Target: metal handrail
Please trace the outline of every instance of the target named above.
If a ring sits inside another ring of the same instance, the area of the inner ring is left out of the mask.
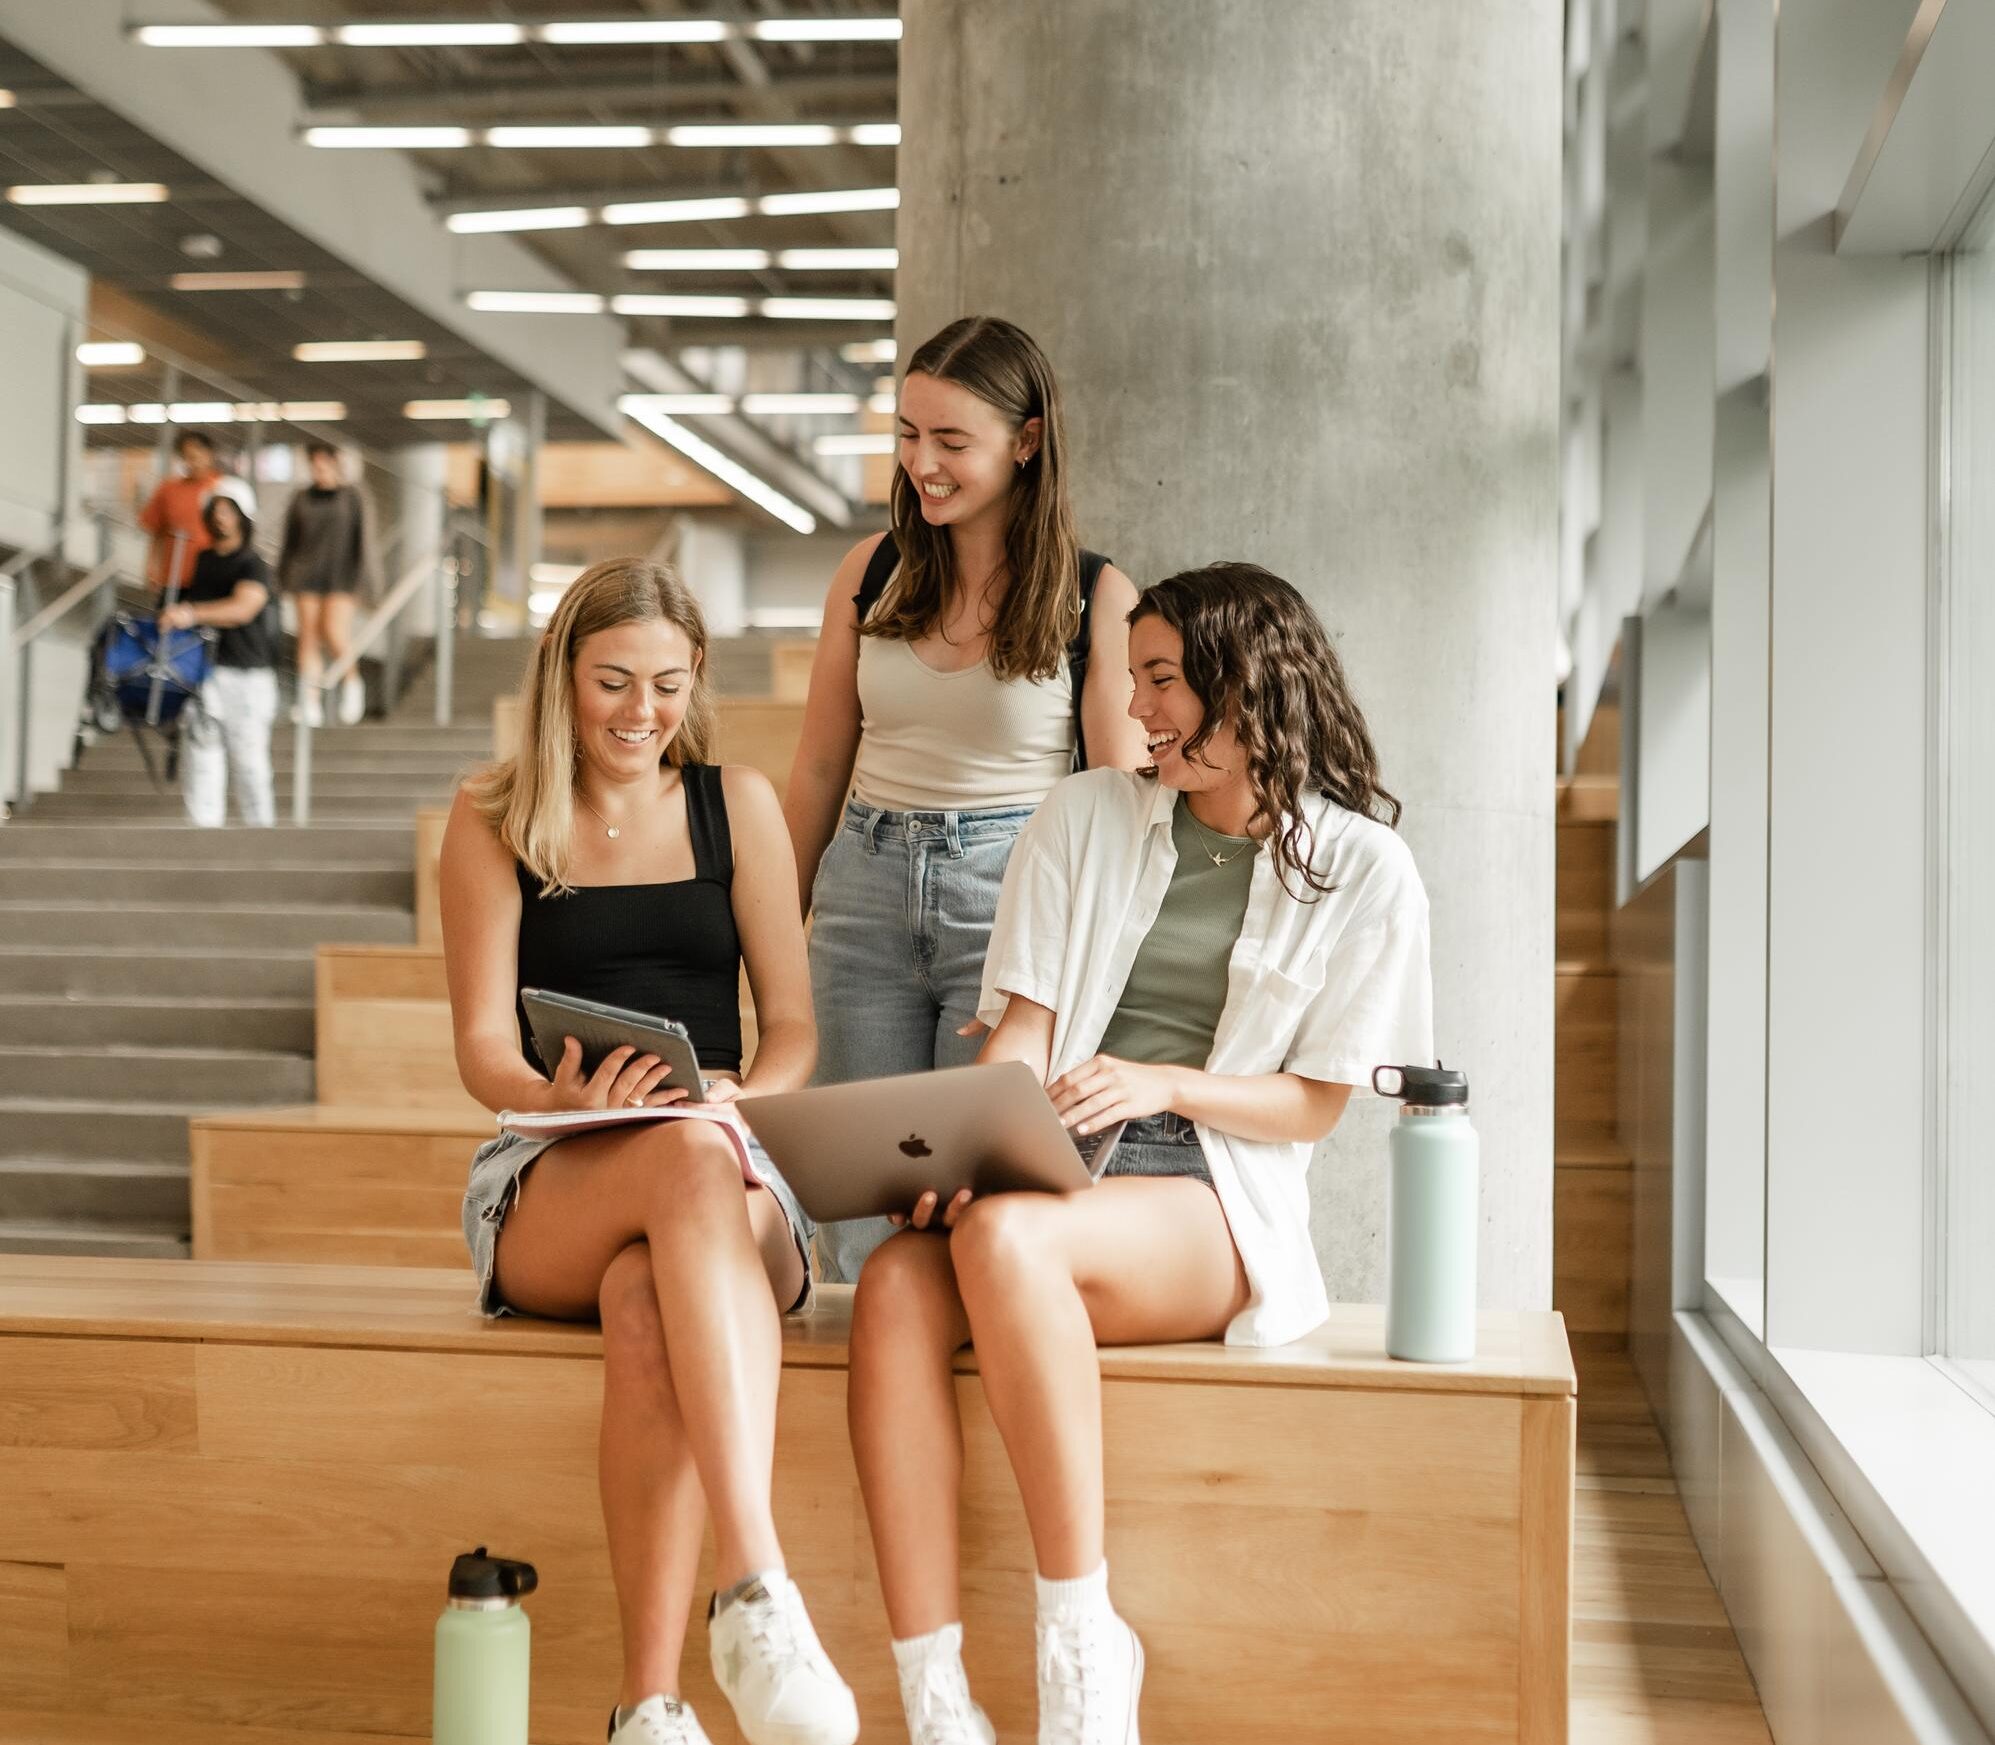
[[[104,560],[84,575],[54,601],[42,609],[13,632],[10,647],[15,654],[23,653],[27,646],[88,596],[95,593],[116,576],[123,560],[110,558]]]
[[[310,813],[314,713],[324,717],[326,706],[336,691],[355,670],[363,657],[422,593],[426,580],[430,586],[435,622],[435,723],[442,727],[450,723],[455,632],[457,559],[452,551],[441,549],[434,555],[411,566],[362,625],[344,656],[314,679],[299,675],[297,721],[293,745],[292,819],[295,824],[308,824]]]

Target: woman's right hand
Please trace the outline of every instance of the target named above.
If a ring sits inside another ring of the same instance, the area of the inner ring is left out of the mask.
[[[927,1191],[918,1199],[911,1214],[889,1213],[890,1221],[897,1227],[943,1234],[951,1233],[973,1197],[971,1189],[961,1189],[946,1205],[938,1205],[939,1195],[933,1190]]]
[[[582,1072],[582,1049],[579,1040],[571,1036],[564,1039],[563,1052],[552,1081],[550,1104],[555,1111],[603,1110],[646,1105],[662,1106],[683,1100],[688,1093],[685,1087],[662,1087],[672,1068],[651,1053],[639,1054],[630,1044],[613,1049],[586,1079]]]

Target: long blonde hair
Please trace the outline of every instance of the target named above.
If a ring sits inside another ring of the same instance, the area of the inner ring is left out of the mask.
[[[534,652],[521,686],[518,749],[513,757],[493,763],[466,781],[467,794],[509,852],[540,881],[543,897],[566,893],[572,859],[576,772],[580,754],[575,725],[573,666],[580,644],[591,635],[631,622],[665,622],[684,631],[694,655],[690,700],[683,721],[664,750],[662,761],[674,767],[710,762],[716,749],[717,713],[707,669],[708,635],[698,603],[677,572],[666,566],[624,557],[591,566],[566,589]]]
[[[959,319],[922,344],[908,361],[907,370],[963,387],[1001,413],[1015,432],[1035,417],[1041,420],[1041,437],[1034,454],[1019,467],[1009,493],[1004,538],[1009,583],[990,630],[988,659],[992,673],[1002,681],[1051,678],[1066,668],[1067,652],[1080,627],[1080,550],[1066,484],[1064,418],[1055,375],[1043,351],[1022,329],[998,317],[976,316]],[[892,529],[900,557],[899,573],[860,634],[915,641],[938,625],[957,577],[953,544],[946,528],[930,527],[921,514],[919,493],[904,469],[896,468],[890,491]]]

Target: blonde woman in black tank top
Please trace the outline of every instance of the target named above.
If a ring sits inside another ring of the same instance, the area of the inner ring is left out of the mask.
[[[442,917],[457,1059],[466,1089],[493,1111],[615,1108],[683,1099],[658,1059],[617,1051],[586,1077],[572,1037],[559,1061],[543,1063],[524,1051],[515,1008],[522,981],[686,1022],[716,1101],[802,1085],[817,1051],[793,862],[773,788],[755,770],[708,765],[715,715],[704,672],[705,630],[695,600],[669,569],[624,559],[591,568],[568,589],[536,652],[523,692],[521,752],[466,782],[454,805],[442,850]],[[712,1515],[719,1588],[707,1631],[716,1677],[744,1736],[758,1745],[852,1745],[858,1726],[852,1695],[820,1648],[777,1541],[770,1496],[783,1312],[807,1304],[809,1224],[765,1153],[749,1148],[764,1184],[749,1188],[730,1138],[709,1122],[663,1121],[549,1142],[504,1136],[482,1147],[472,1165],[463,1218],[485,1312],[601,1320],[606,1358],[600,1485],[623,1630],[624,1676],[611,1731],[613,1745],[705,1745],[707,1736],[680,1697],[679,1665],[707,1515]],[[744,966],[755,1002],[760,1044],[743,1080],[737,985]]]

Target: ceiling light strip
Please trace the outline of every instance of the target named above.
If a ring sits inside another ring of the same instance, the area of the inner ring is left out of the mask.
[[[134,368],[143,365],[147,355],[143,345],[133,342],[99,341],[79,344],[75,349],[75,360],[86,368]]]
[[[292,357],[298,362],[348,363],[421,360],[427,356],[427,344],[418,340],[376,340],[372,341],[334,341],[306,342],[293,346]]]
[[[735,319],[757,316],[775,320],[892,321],[898,307],[892,299],[762,297],[711,294],[625,293],[609,296],[606,308],[616,315]],[[606,301],[597,293],[476,290],[465,294],[466,306],[482,313],[602,314]],[[370,361],[381,352],[335,358],[314,348],[301,347],[293,354],[303,361]]]
[[[774,486],[650,404],[653,396],[628,394],[619,399],[619,409],[685,457],[799,533],[810,534],[816,530],[816,516]]]
[[[515,46],[530,40],[561,46],[713,43],[740,38],[787,42],[899,42],[902,22],[895,16],[761,18],[751,23],[712,19],[566,19],[537,22],[424,20],[358,22],[332,25],[274,22],[185,24],[147,23],[129,26],[129,35],[143,46],[166,48],[306,48],[332,41],[348,47],[390,47]]]
[[[291,291],[305,289],[308,276],[301,270],[252,271],[183,272],[170,275],[168,282],[170,289],[185,292],[262,291]]]
[[[163,203],[171,197],[166,185],[155,183],[92,182],[79,184],[26,184],[6,187],[6,200],[20,206],[58,206]]]
[[[596,208],[574,205],[556,207],[486,209],[451,212],[445,219],[446,228],[458,234],[576,228],[599,222],[613,226],[728,220],[755,215],[812,215],[896,210],[901,202],[897,186],[862,189],[797,191],[759,196],[714,196],[615,202]]]

